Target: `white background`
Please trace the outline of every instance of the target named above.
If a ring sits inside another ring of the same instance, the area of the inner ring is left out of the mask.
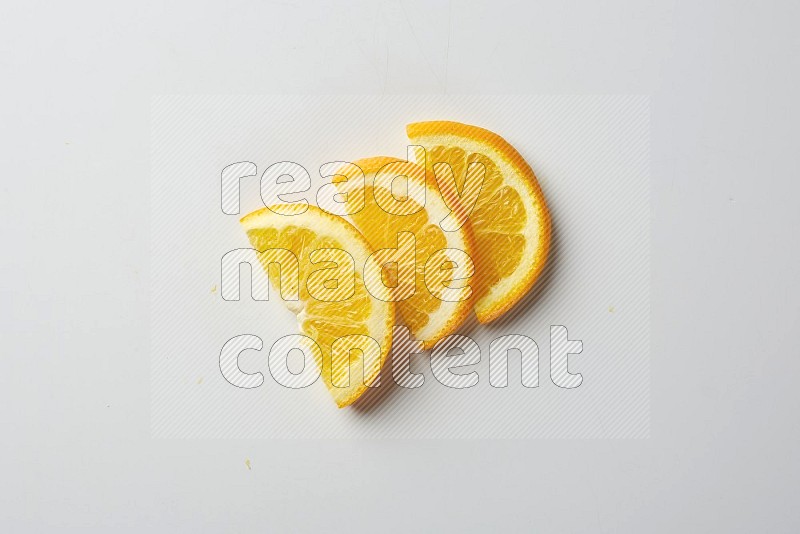
[[[799,318],[797,264],[798,193],[797,2],[480,2],[424,3],[372,2],[346,3],[158,3],[17,2],[4,4],[0,21],[0,139],[5,172],[0,190],[2,244],[0,322],[4,369],[1,374],[0,517],[3,532],[35,532],[59,527],[82,531],[406,531],[673,532],[743,531],[794,532],[800,527],[798,506],[798,357],[793,335]],[[652,416],[650,440],[620,441],[158,441],[150,439],[148,325],[148,204],[150,96],[162,93],[597,93],[650,94],[652,107]]]

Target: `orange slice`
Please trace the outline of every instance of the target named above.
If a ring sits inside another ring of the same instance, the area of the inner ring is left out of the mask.
[[[425,148],[425,164],[430,172],[435,172],[437,183],[445,198],[456,197],[472,228],[475,238],[477,277],[479,281],[474,309],[478,320],[483,323],[495,320],[509,310],[527,293],[541,273],[549,252],[551,220],[541,189],[531,168],[518,151],[497,134],[482,128],[454,122],[437,121],[416,123],[407,126],[407,133],[411,143]],[[465,179],[469,170],[471,177],[484,174],[479,190],[474,189],[479,181]],[[418,162],[422,163],[422,154],[418,152]]]
[[[332,215],[314,206],[289,204],[272,207],[283,213],[279,215],[266,207],[242,218],[241,223],[253,247],[260,252],[259,257],[273,285],[282,287],[286,281],[282,276],[299,274],[299,284],[294,284],[300,299],[286,304],[297,315],[300,331],[316,342],[320,349],[310,351],[315,355],[323,380],[337,405],[341,408],[351,404],[367,391],[368,385],[374,385],[390,349],[395,307],[386,294],[375,297],[367,291],[363,282],[365,265],[373,250],[361,234],[344,218]],[[298,259],[294,271],[282,263],[278,271],[274,266],[274,257],[265,252],[277,249],[289,250]]]
[[[374,157],[358,160],[338,170],[338,174],[347,179],[334,182],[337,188],[351,204],[349,217],[375,250],[394,249],[412,234],[415,251],[413,280],[406,269],[403,281],[403,267],[397,264],[383,271],[384,280],[395,292],[397,309],[414,337],[423,343],[424,348],[430,348],[443,337],[453,332],[469,314],[473,306],[471,282],[468,278],[474,273],[473,260],[473,239],[470,228],[466,225],[456,231],[444,232],[439,224],[450,212],[437,189],[432,175],[427,175],[424,168],[414,163],[389,157]],[[397,186],[394,178],[399,178],[403,185]],[[405,281],[412,281],[414,288],[409,288]],[[399,186],[400,191],[392,191]]]

